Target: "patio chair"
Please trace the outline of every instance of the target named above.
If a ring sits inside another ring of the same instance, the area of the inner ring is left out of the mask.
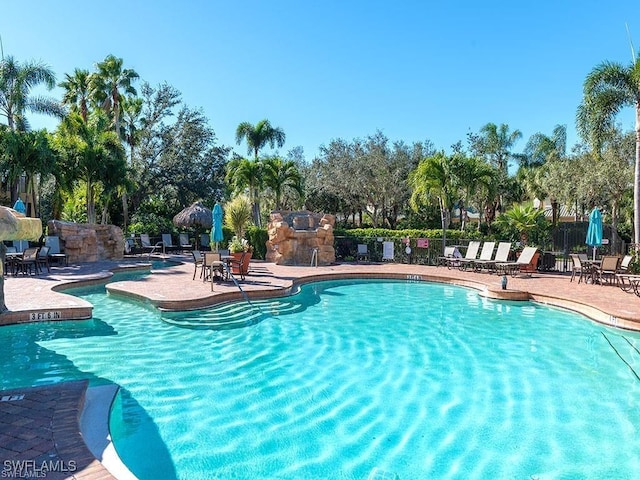
[[[214,276],[219,278],[224,279],[225,273],[225,267],[221,259],[221,255],[217,252],[205,252],[202,254],[203,258],[202,270],[203,274],[203,281],[209,280],[213,281]]]
[[[604,285],[605,283],[612,284],[616,277],[616,273],[620,273],[619,270],[621,259],[620,255],[604,255],[599,265],[594,265],[592,273],[594,283],[598,282],[600,285]]]
[[[584,280],[586,284],[588,279],[592,277],[592,266],[583,262],[579,254],[569,254],[572,261],[572,273],[571,277],[570,282],[572,282],[577,274],[579,276],[578,283]]]
[[[50,247],[45,245],[39,248],[37,255],[36,265],[39,271],[42,272],[44,267],[46,267],[48,273],[50,273],[50,269],[49,258]]]
[[[511,249],[511,242],[499,242],[498,246],[495,252],[495,255],[492,259],[486,260],[479,259],[474,262],[474,266],[477,271],[487,268],[487,271],[495,271],[497,263],[507,263],[508,259]]]
[[[200,235],[200,250],[210,250],[210,235],[206,233],[204,233]]]
[[[195,280],[195,278],[198,268],[202,269],[201,270],[200,276],[202,277],[203,273],[203,257],[201,252],[196,250],[195,250],[191,252],[193,257],[194,263],[194,271],[193,278],[191,279]]]
[[[245,266],[245,262],[247,262],[248,254],[247,252],[242,252],[240,258],[236,259],[234,258],[227,260],[227,266],[229,270],[233,269],[234,274],[238,274],[243,282],[245,280],[245,276],[248,272],[248,262]]]
[[[370,258],[368,250],[368,245],[364,244],[358,244],[357,247],[356,261],[364,260],[368,262]]]
[[[459,265],[459,270],[466,270],[467,267],[473,263],[477,258],[481,243],[480,241],[470,241],[468,247],[464,257],[458,259]]]
[[[16,249],[16,252],[20,253],[25,251],[29,246],[29,242],[26,240],[13,240],[13,245]]]
[[[524,270],[530,270],[530,266],[537,251],[537,247],[524,247],[524,248],[520,255],[515,262],[506,262],[496,263],[496,269],[498,273],[510,274],[515,277],[520,272]],[[526,272],[530,276],[532,272],[528,271]]]
[[[22,273],[26,275],[31,275],[32,270],[36,276],[38,272],[37,267],[37,261],[38,247],[31,247],[24,250],[21,256],[16,258],[14,268],[14,274]]]

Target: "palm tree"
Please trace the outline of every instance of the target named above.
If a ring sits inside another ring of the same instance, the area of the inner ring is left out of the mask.
[[[508,161],[515,156],[511,150],[517,141],[522,137],[522,133],[517,129],[510,133],[508,124],[502,124],[498,127],[495,123],[488,123],[481,128],[480,135],[476,140],[475,148],[480,154],[488,157],[490,162],[506,175],[508,175]]]
[[[606,61],[597,66],[589,73],[584,82],[583,89],[583,101],[577,110],[577,126],[580,133],[593,147],[599,156],[604,141],[609,138],[614,130],[614,124],[617,114],[625,107],[631,106],[635,108],[635,131],[636,143],[634,177],[634,217],[633,221],[634,229],[634,242],[638,249],[640,245],[640,60],[634,54],[632,63],[626,67],[618,63]]]
[[[28,62],[21,64],[15,60],[11,55],[4,59],[0,60],[0,112],[7,120],[7,124],[11,130],[29,130],[29,125],[25,115],[27,111],[61,117],[64,113],[59,103],[52,99],[39,96],[30,96],[31,89],[43,83],[49,91],[56,86],[54,73],[48,66],[42,63]]]
[[[89,71],[81,69],[75,69],[73,76],[66,73],[65,78],[67,79],[58,85],[65,90],[62,101],[62,105],[69,105],[72,111],[78,111],[85,122],[88,120],[88,104],[90,100],[90,84],[89,86],[90,75]]]
[[[121,107],[122,107],[123,121],[120,132],[120,137],[125,141],[129,148],[129,166],[133,168],[134,150],[138,143],[140,135],[140,131],[138,127],[143,105],[143,99],[136,97],[123,97]],[[123,219],[123,231],[126,232],[128,221],[128,196],[125,188],[122,193]]]
[[[258,195],[262,185],[262,163],[257,160],[252,161],[241,157],[236,157],[227,164],[226,180],[231,186],[234,192],[240,192],[247,188],[249,193],[249,198],[252,204],[252,213],[255,226],[261,226],[260,217],[260,210],[258,200]]]
[[[528,245],[529,237],[533,232],[544,227],[543,223],[545,222],[544,212],[530,205],[516,205],[497,218],[495,223],[499,226],[507,227],[517,231],[520,237],[520,240],[523,245]]]
[[[275,196],[275,209],[279,211],[282,207],[282,199],[285,188],[290,187],[301,196],[303,195],[302,177],[296,165],[293,161],[289,161],[285,162],[281,159],[276,157],[266,159],[263,163],[263,182],[265,186],[271,188]]]
[[[25,115],[26,111],[57,116],[61,118],[64,112],[60,104],[54,100],[46,97],[30,95],[31,89],[43,83],[49,90],[55,87],[55,76],[52,70],[46,65],[42,63],[28,62],[21,64],[15,60],[11,55],[4,59],[0,60],[0,114],[6,117],[9,130],[14,131],[29,131],[29,124]],[[11,184],[11,203],[16,201],[18,194],[18,175]]]
[[[437,199],[441,214],[441,223],[443,231],[443,251],[446,244],[446,230],[450,221],[450,211],[456,199],[457,193],[457,189],[454,183],[456,178],[451,157],[446,156],[443,152],[439,152],[434,155],[424,159],[420,162],[415,170],[410,173],[409,179],[409,183],[413,189],[410,201],[412,208],[417,211],[421,204],[429,202],[433,199]]]
[[[98,71],[90,76],[90,90],[93,98],[104,111],[110,115],[113,121],[113,128],[119,135],[120,131],[120,120],[122,99],[124,94],[131,95],[136,95],[137,93],[132,83],[140,77],[133,69],[123,69],[123,59],[115,57],[114,55],[108,55],[103,62],[98,63],[96,66]]]
[[[236,141],[238,145],[245,139],[247,145],[248,153],[254,153],[254,158],[257,162],[259,150],[269,144],[271,148],[284,146],[285,141],[285,132],[280,128],[274,128],[267,119],[262,119],[255,126],[248,122],[243,122],[239,124],[236,130]]]
[[[71,179],[80,179],[84,181],[86,190],[87,214],[87,223],[96,223],[96,213],[95,209],[96,199],[99,187],[111,193],[116,182],[113,178],[113,172],[124,173],[126,166],[126,159],[124,150],[118,136],[107,126],[108,120],[103,114],[96,114],[89,117],[88,122],[84,122],[78,113],[70,113],[61,123],[54,138],[54,145],[64,165],[63,174],[67,178],[61,183],[68,186],[73,185]]]

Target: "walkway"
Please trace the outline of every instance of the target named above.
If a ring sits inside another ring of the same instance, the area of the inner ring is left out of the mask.
[[[370,263],[333,265],[324,267],[289,267],[252,261],[251,273],[241,285],[251,298],[260,298],[289,294],[296,285],[315,280],[356,276],[394,278],[415,281],[440,281],[477,289],[484,296],[510,299],[525,298],[574,310],[602,323],[640,330],[640,298],[614,287],[570,282],[567,274],[537,273],[530,277],[508,277],[508,290],[501,290],[499,276],[483,273],[465,272],[439,267],[399,264],[380,264]],[[0,468],[3,478],[20,478],[20,471],[13,472],[13,477],[2,470],[7,459],[15,468],[41,468],[45,459],[54,461],[45,464],[51,470],[45,478],[107,479],[113,477],[89,452],[83,442],[78,424],[85,397],[87,382],[69,382],[53,386],[0,392]],[[91,317],[91,305],[60,290],[65,284],[83,285],[105,281],[114,269],[149,269],[149,264],[141,261],[101,262],[52,269],[51,273],[34,277],[5,277],[5,301],[11,313],[0,315],[0,324],[18,323],[40,318],[57,320]],[[145,299],[159,308],[170,309],[198,308],[240,298],[240,293],[232,282],[203,282],[198,276],[193,280],[194,267],[189,257],[176,255],[170,258],[184,262],[174,267],[155,270],[153,274],[134,280],[121,280],[108,284],[110,294]]]

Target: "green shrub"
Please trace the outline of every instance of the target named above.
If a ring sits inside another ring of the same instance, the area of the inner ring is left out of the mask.
[[[245,235],[250,244],[253,248],[253,258],[262,259],[266,259],[266,243],[268,239],[268,233],[266,228],[262,228],[254,226],[250,226],[246,229],[246,233]]]

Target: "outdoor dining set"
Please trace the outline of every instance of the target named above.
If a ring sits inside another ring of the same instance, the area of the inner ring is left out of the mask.
[[[577,275],[578,279],[578,283],[582,282],[603,285],[616,285],[626,292],[633,292],[640,297],[640,275],[629,273],[629,266],[633,258],[632,255],[604,255],[599,259],[589,259],[586,254],[569,254],[572,261],[572,269],[571,282]]]
[[[37,275],[44,272],[45,267],[48,273],[52,265],[68,264],[68,260],[65,254],[60,252],[58,238],[56,237],[46,237],[44,245],[32,247],[26,242],[15,245],[5,246],[6,250],[2,273],[17,276],[20,274],[25,275]]]

